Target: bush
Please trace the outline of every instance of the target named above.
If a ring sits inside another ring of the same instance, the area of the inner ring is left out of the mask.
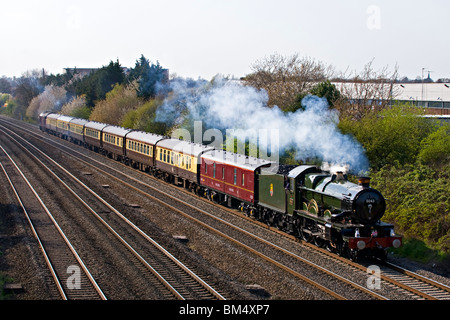
[[[387,165],[394,165],[398,167],[410,163],[415,163],[418,155],[421,149],[421,141],[437,128],[433,121],[419,116],[423,113],[417,108],[413,108],[406,105],[397,105],[389,109],[384,110],[378,113],[369,113],[359,121],[354,121],[349,118],[345,118],[340,121],[339,126],[344,134],[351,133],[362,144],[370,161],[370,165],[372,169],[377,170]]]
[[[427,137],[423,139],[420,145],[420,151],[418,155],[418,158],[421,163],[427,163],[436,167],[438,167],[446,163],[450,163],[450,123],[445,123],[436,131],[432,133]]]
[[[151,99],[136,109],[130,111],[124,116],[122,121],[121,126],[153,133],[163,135],[167,135],[169,128],[165,123],[157,122],[155,121],[156,115],[156,111],[162,103],[162,101],[158,99]]]
[[[384,219],[394,223],[399,230],[406,236],[415,238],[423,241],[432,248],[444,252],[450,252],[450,201],[448,197],[448,192],[450,189],[450,163],[447,163],[441,170],[437,171],[426,165],[420,164],[413,165],[409,164],[401,168],[397,168],[393,166],[387,166],[372,174],[372,187],[380,190],[387,199],[387,208]]]

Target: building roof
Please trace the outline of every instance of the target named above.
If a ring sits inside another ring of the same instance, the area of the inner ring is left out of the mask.
[[[395,97],[396,100],[403,100],[410,101],[414,100],[421,101],[450,101],[450,84],[444,83],[399,83],[394,85],[395,89],[398,93]]]
[[[407,101],[415,101],[450,102],[450,83],[438,83],[395,83],[392,88],[393,98],[394,100]],[[350,95],[350,98],[358,99],[363,89],[366,84],[362,83],[361,84],[354,82],[333,82],[337,89],[346,95]],[[375,100],[380,99],[385,99],[390,96],[388,90],[390,90],[390,84],[387,83],[383,85],[381,92],[374,91],[372,97],[371,92],[368,92],[369,96],[366,98]],[[356,88],[359,88],[359,95],[358,93]],[[376,96],[382,94],[384,96]]]

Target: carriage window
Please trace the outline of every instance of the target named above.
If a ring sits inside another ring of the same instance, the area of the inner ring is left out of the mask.
[[[222,178],[224,181],[225,177],[225,169],[223,166],[222,171]]]
[[[238,184],[237,183],[237,170],[235,167],[234,172],[234,185]]]
[[[207,163],[205,161],[205,173],[207,173]]]
[[[216,176],[216,163],[214,163],[213,166],[213,178],[217,177]]]
[[[242,175],[242,186],[244,186],[244,180],[245,182],[244,177],[244,172]]]

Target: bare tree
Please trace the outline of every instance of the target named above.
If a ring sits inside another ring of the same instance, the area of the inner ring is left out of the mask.
[[[37,119],[40,113],[44,111],[60,111],[63,104],[67,102],[66,91],[64,88],[51,85],[50,86],[46,86],[44,91],[40,94],[32,99],[26,111],[26,116],[30,118]]]
[[[398,91],[394,85],[398,76],[398,68],[397,64],[392,72],[388,71],[388,65],[377,71],[373,69],[373,60],[366,64],[363,70],[360,74],[355,74],[352,76],[341,76],[339,80],[335,80],[335,84],[338,81],[337,88],[346,99],[342,99],[334,106],[345,116],[349,116],[356,120],[360,119],[369,112],[378,111],[383,109],[391,105],[393,100],[398,95]]]
[[[298,94],[306,92],[312,88],[318,82],[323,81],[331,77],[334,72],[333,68],[313,59],[309,57],[299,57],[298,53],[286,57],[276,53],[257,61],[250,66],[253,72],[244,78],[244,83],[259,89],[263,89],[267,91],[269,97],[268,106],[276,105],[282,108],[287,107],[293,104]]]

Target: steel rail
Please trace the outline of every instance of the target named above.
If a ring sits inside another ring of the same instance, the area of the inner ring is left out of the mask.
[[[99,286],[86,266],[65,234],[51,213],[29,181],[22,172],[19,168],[15,162],[0,144],[0,147],[22,177],[39,202],[46,213],[70,250],[81,267],[97,292],[102,300],[108,300],[104,294]],[[65,293],[61,293],[63,299],[67,300],[67,297]],[[58,288],[60,288],[64,291],[61,284],[58,279]],[[33,227],[33,233],[37,231]],[[28,223],[32,223],[30,219]],[[10,136],[9,135],[3,131],[6,135]],[[40,244],[42,244],[39,239]],[[37,236],[37,232],[35,235]]]
[[[0,165],[7,179],[9,184],[13,191],[24,213],[29,225],[32,232],[38,243],[40,249],[43,255],[45,261],[48,267],[60,295],[63,300],[68,300],[67,296],[54,268],[52,263],[37,232],[26,208],[12,181],[11,180],[9,175],[0,160]]]
[[[134,224],[121,213],[91,189],[54,160],[20,136],[18,137],[22,139],[33,148],[43,155],[44,157],[63,171],[92,195],[106,206],[130,226],[177,265],[190,276],[214,296],[220,300],[226,300],[223,296],[209,285],[180,261]],[[174,295],[177,299],[184,300],[186,299],[161,275],[129,244],[102,218],[98,214],[49,168],[32,154],[35,159],[58,179],[66,188],[70,192],[114,235],[137,257],[139,261],[151,271]]]

